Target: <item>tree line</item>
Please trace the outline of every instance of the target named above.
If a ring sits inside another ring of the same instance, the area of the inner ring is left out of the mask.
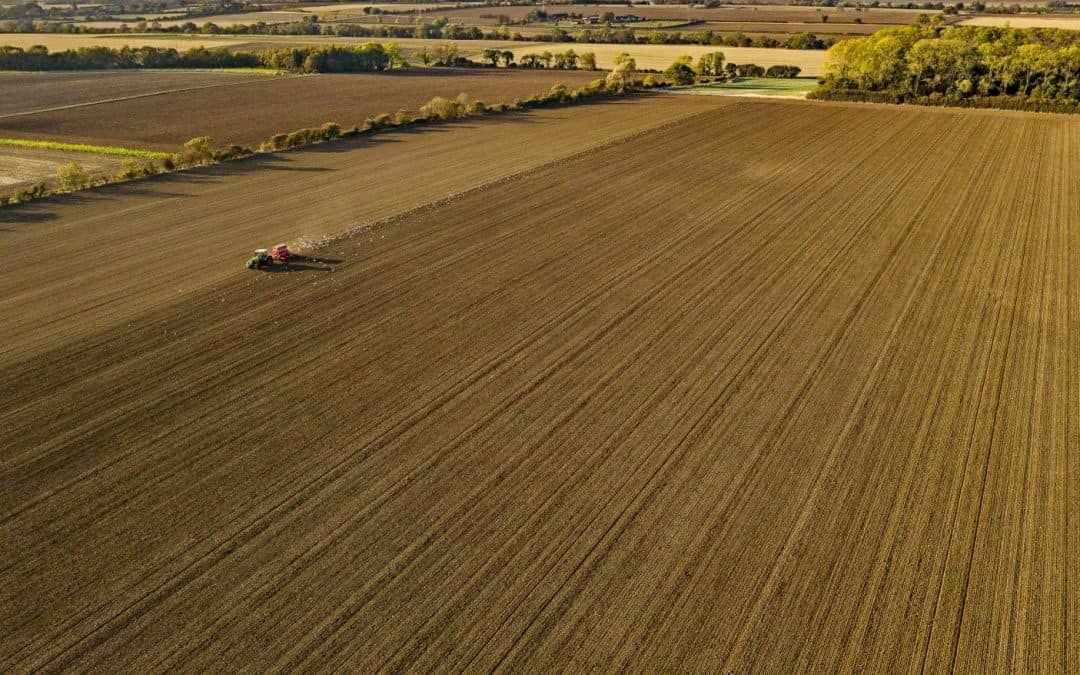
[[[309,20],[284,23],[269,23],[261,22],[223,26],[210,22],[199,25],[191,21],[171,26],[162,26],[156,22],[138,21],[115,28],[90,27],[78,24],[43,21],[0,21],[0,33],[48,33],[85,34],[148,33],[223,35],[316,35],[389,39],[414,38],[456,40],[488,40],[599,44],[680,44],[818,50],[827,48],[835,43],[834,38],[821,38],[810,32],[799,32],[781,40],[768,36],[749,36],[740,31],[723,35],[712,30],[690,31],[636,30],[632,28],[603,26],[571,32],[557,27],[546,33],[526,34],[510,31],[505,25],[486,31],[479,27],[450,23],[444,18],[431,22],[422,22],[412,25],[367,25],[348,23],[320,24],[313,15]]]
[[[1019,29],[1004,27],[946,26],[936,18],[916,25],[886,29],[866,37],[840,42],[829,50],[824,78],[812,97],[817,98],[973,105],[1047,110],[1076,109],[1080,99],[1080,32],[1057,29]]]
[[[57,70],[97,70],[151,68],[159,69],[178,68],[264,68],[297,72],[322,73],[371,72],[407,66],[395,44],[368,43],[361,45],[331,45],[278,48],[259,51],[231,51],[226,48],[212,48],[198,47],[184,51],[168,48],[126,46],[118,49],[98,46],[51,52],[45,46],[36,46],[25,49],[0,45],[0,70],[36,71]]]
[[[692,57],[685,55],[678,57],[663,73],[666,80],[675,85],[691,85],[700,78],[712,81],[739,78],[796,78],[802,70],[795,65],[774,65],[767,68],[754,64],[738,64],[726,61],[723,52],[717,51],[703,54],[699,57],[697,67],[694,66]]]

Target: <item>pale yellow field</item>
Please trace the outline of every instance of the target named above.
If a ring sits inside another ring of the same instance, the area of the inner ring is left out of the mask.
[[[203,46],[208,47],[223,47],[243,44],[246,40],[227,37],[198,35],[189,37],[156,35],[124,35],[120,36],[98,35],[36,34],[7,34],[0,36],[0,46],[11,46],[25,48],[37,45],[43,45],[51,51],[59,51],[96,46],[103,46],[118,48],[126,45],[134,47],[151,46],[164,48],[187,49]]]
[[[722,51],[727,61],[742,64],[754,63],[764,67],[775,65],[794,65],[800,67],[804,76],[817,76],[822,74],[825,55],[824,50],[800,50],[753,48],[736,48],[698,45],[647,45],[548,43],[541,46],[520,47],[518,43],[512,43],[515,55],[518,59],[525,54],[541,51],[562,52],[572,48],[576,53],[591,52],[596,54],[598,67],[605,69],[611,68],[615,57],[621,53],[629,53],[636,61],[638,68],[661,70],[670,66],[677,57],[684,55],[692,56],[695,62],[704,53]]]
[[[980,16],[962,21],[959,25],[984,26],[1007,26],[1015,28],[1054,28],[1076,30],[1080,30],[1080,17],[1066,16],[1022,16],[1000,15],[998,16]]]
[[[404,50],[407,58],[410,51],[424,47],[433,48],[447,44],[445,40],[398,38],[391,39],[312,36],[228,36],[198,35],[186,36],[150,34],[100,35],[35,34],[0,34],[0,46],[12,46],[26,48],[35,45],[45,45],[51,52],[94,46],[106,46],[111,48],[149,46],[184,50],[199,47],[241,47],[255,49],[280,46],[322,44],[361,44],[375,42],[397,44]],[[526,51],[536,51],[538,43],[491,40],[469,40],[455,42],[462,56],[479,55],[482,50],[488,48],[510,49],[522,48]]]
[[[600,69],[610,69],[616,55],[626,52],[634,57],[639,68],[661,70],[669,66],[679,55],[689,55],[696,61],[704,52],[723,51],[727,61],[743,64],[753,63],[766,67],[773,65],[794,65],[800,67],[804,76],[822,75],[825,56],[824,50],[801,50],[721,47],[697,45],[634,45],[612,44],[537,43],[491,40],[454,41],[463,56],[477,56],[486,48],[510,49],[518,59],[524,54],[542,51],[561,52],[571,49],[579,53],[594,52]],[[44,45],[52,51],[102,45],[116,48],[126,45],[187,49],[197,47],[230,47],[255,44],[262,46],[297,44],[359,44],[373,42],[392,42],[407,50],[445,45],[447,41],[422,39],[387,39],[296,36],[252,36],[248,37],[201,35],[186,36],[134,34],[128,35],[7,34],[0,37],[0,44],[25,48],[35,45]]]
[[[150,20],[148,23],[155,21],[163,27],[180,26],[189,22],[201,26],[206,23],[213,23],[219,26],[229,26],[253,24],[260,22],[269,24],[298,22],[304,20],[309,14],[297,11],[264,11],[217,15],[192,18],[166,18]],[[115,28],[123,24],[132,25],[136,22],[130,19],[127,20],[99,21],[92,21],[80,23],[82,25],[99,28]]]
[[[392,11],[409,11],[448,8],[447,3],[395,3],[391,4],[381,3],[342,3],[311,6],[305,5],[295,8],[299,11],[311,13],[337,12],[354,13],[362,13],[365,7],[370,7]],[[483,3],[455,3],[459,5],[478,5]]]

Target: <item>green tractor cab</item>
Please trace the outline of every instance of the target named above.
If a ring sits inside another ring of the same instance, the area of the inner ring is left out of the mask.
[[[268,253],[267,249],[257,249],[247,263],[247,269],[255,269],[272,266],[273,262],[273,257]]]

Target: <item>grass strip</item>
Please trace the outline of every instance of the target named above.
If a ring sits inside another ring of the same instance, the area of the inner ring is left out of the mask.
[[[75,144],[58,142],[0,138],[0,146],[79,152],[108,155],[136,157],[140,158],[162,160],[169,156],[169,153],[133,149],[110,146],[99,146],[83,144]]]

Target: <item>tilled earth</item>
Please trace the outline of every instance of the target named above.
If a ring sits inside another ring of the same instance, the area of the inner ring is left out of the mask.
[[[544,111],[527,118],[282,155],[280,166],[242,163],[0,213],[0,241],[9,253],[0,274],[0,430],[2,437],[0,660],[7,670],[332,669],[493,670],[605,669],[799,672],[969,669],[988,672],[1080,669],[1077,468],[1080,449],[1079,127],[1068,117],[658,96],[651,101]],[[304,251],[311,259],[279,274],[243,271],[244,244],[345,233]]]

